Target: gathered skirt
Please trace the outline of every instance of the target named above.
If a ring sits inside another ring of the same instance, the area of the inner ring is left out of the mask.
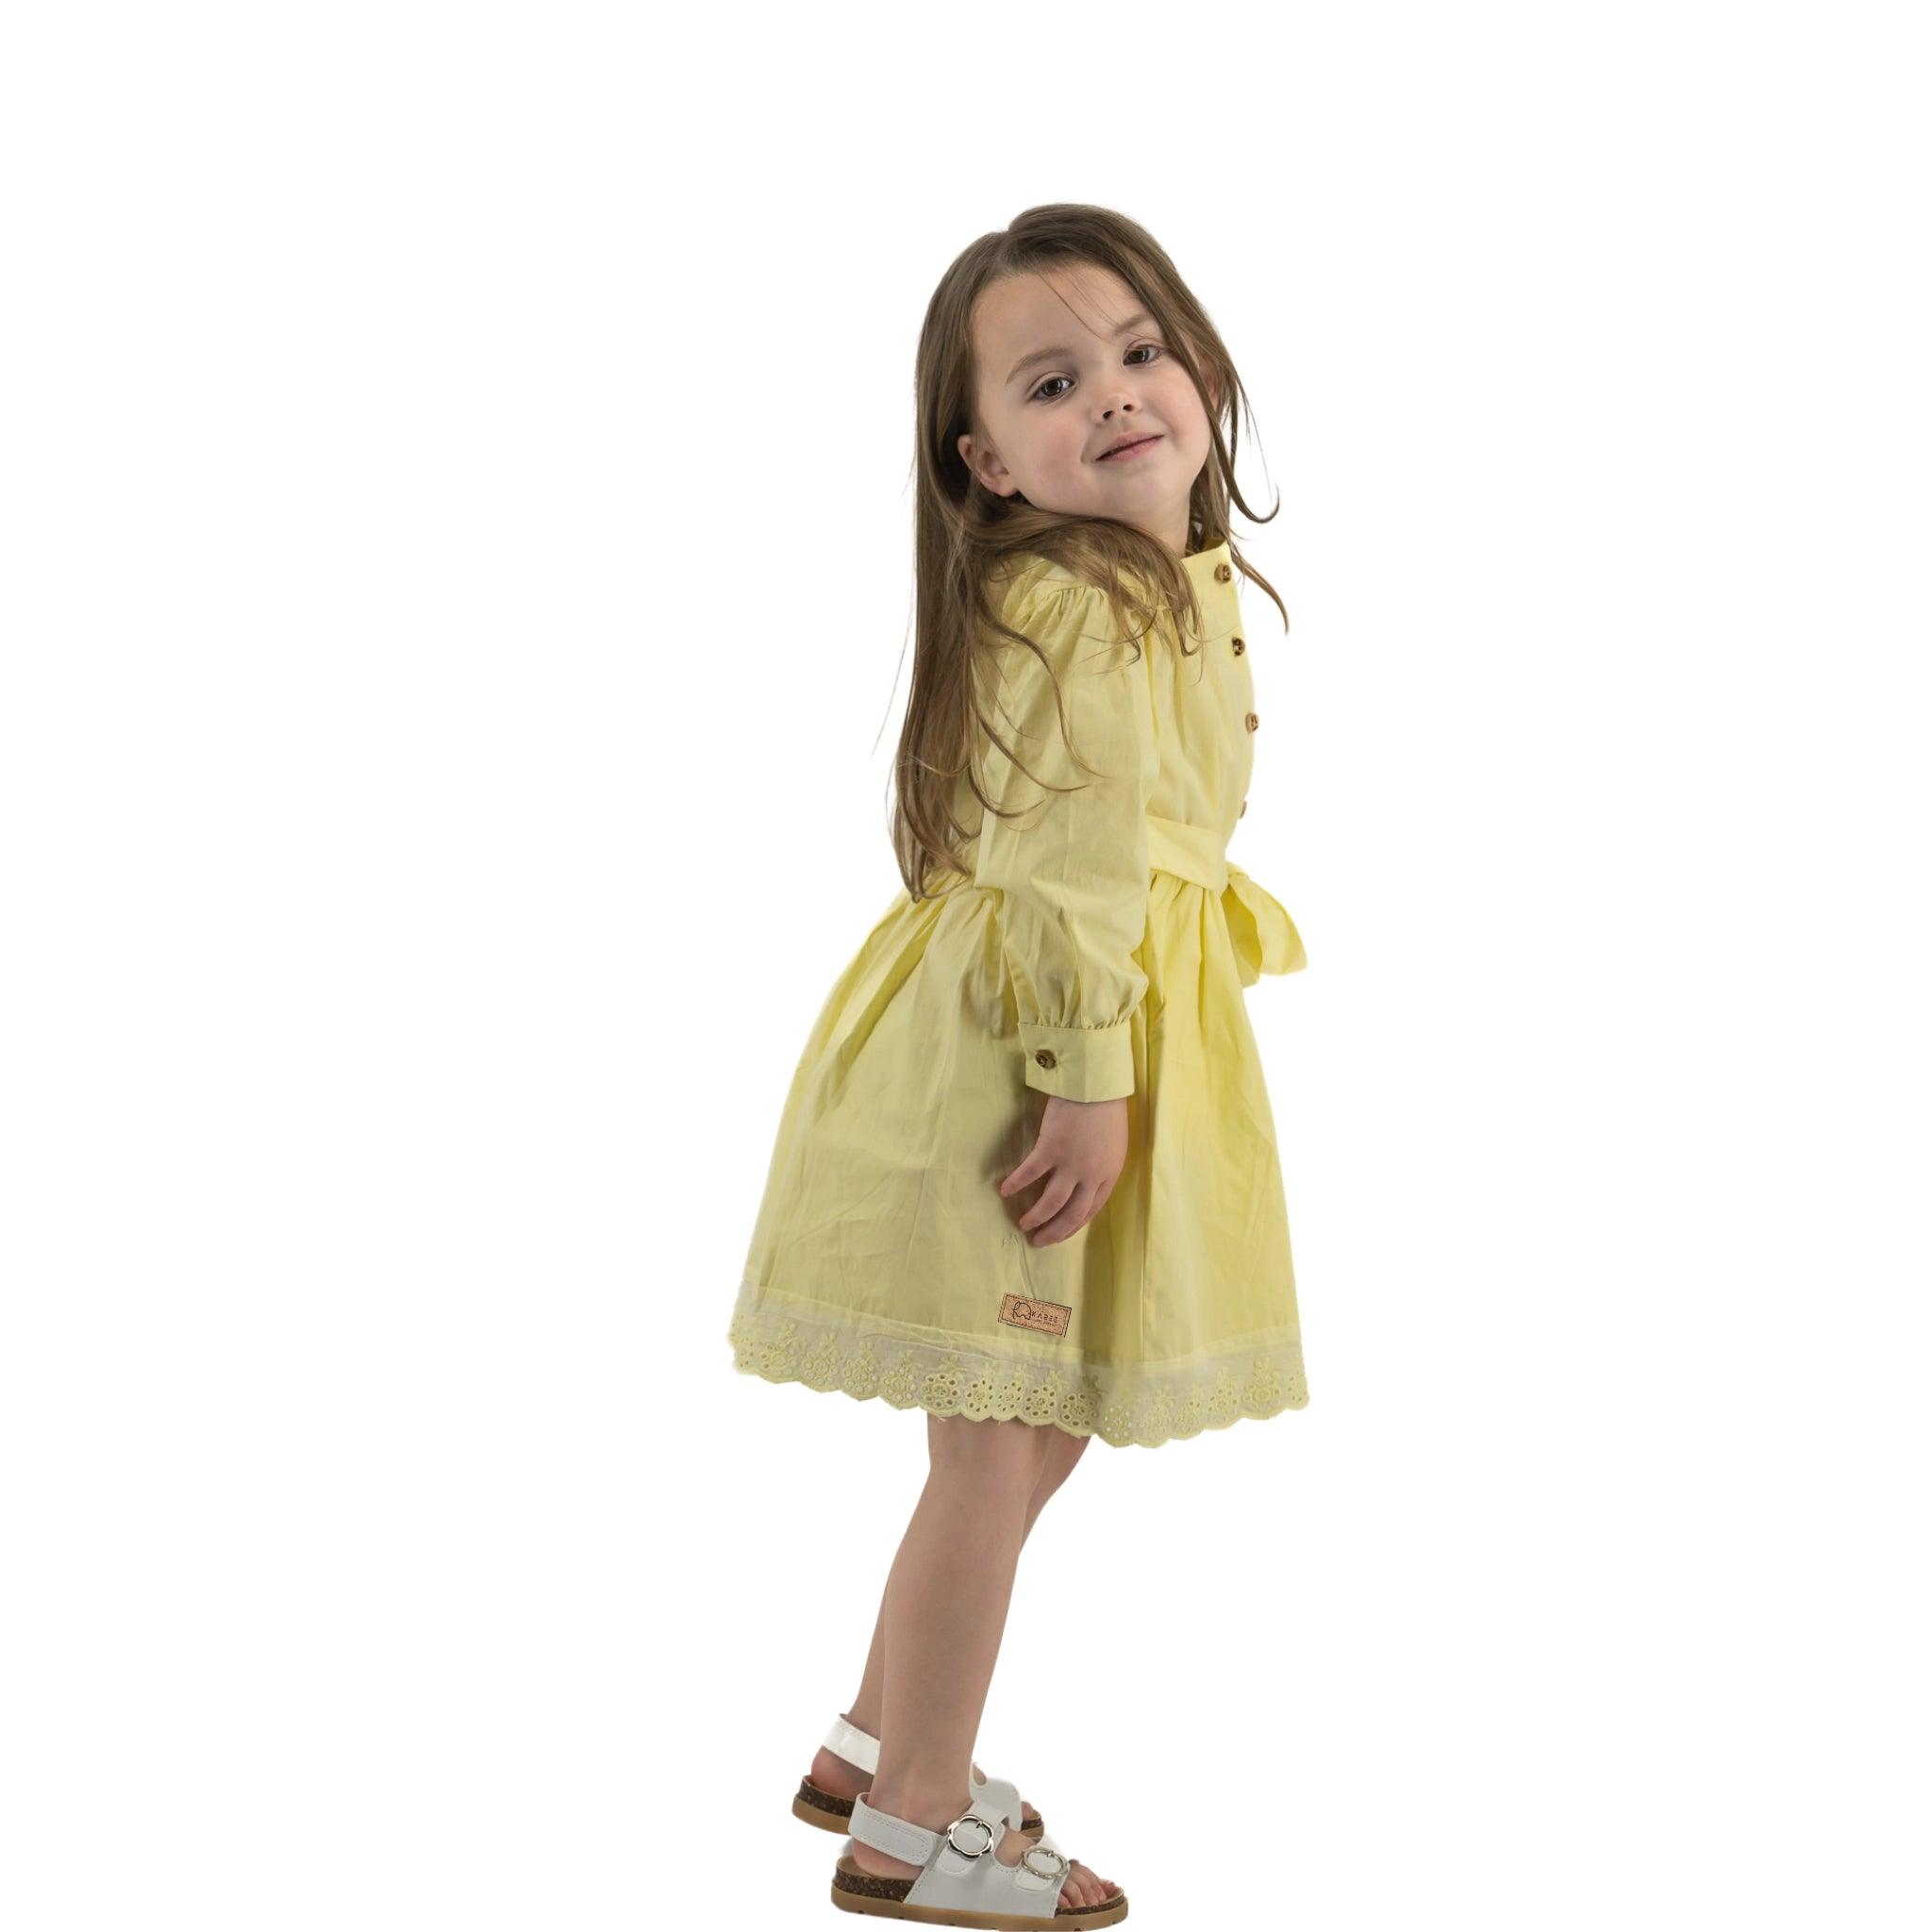
[[[1136,1090],[1128,1099],[1128,1153],[1111,1195],[1072,1237],[1040,1247],[1017,1225],[1040,1184],[1002,1198],[997,1187],[1033,1147],[1047,1098],[1024,1083],[1013,990],[1003,961],[993,894],[964,880],[919,902],[901,890],[829,991],[791,1079],[727,1334],[736,1371],[940,1415],[1021,1420],[1148,1448],[1307,1404],[1285,1193],[1273,1115],[1245,1002],[1247,985],[1306,963],[1288,912],[1240,868],[1185,853],[1150,875],[1146,933],[1135,957],[1148,982],[1130,1025]]]

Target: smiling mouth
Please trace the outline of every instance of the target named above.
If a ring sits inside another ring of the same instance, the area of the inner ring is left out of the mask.
[[[1150,433],[1104,454],[1098,460],[1105,461],[1130,455],[1159,439],[1158,433]]]

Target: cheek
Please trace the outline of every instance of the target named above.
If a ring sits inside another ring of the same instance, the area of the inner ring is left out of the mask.
[[[1062,412],[1057,421],[1042,431],[1036,445],[1038,461],[1058,474],[1077,469],[1082,463],[1090,433],[1069,411]]]
[[[1161,411],[1174,426],[1176,436],[1191,444],[1206,445],[1209,439],[1207,414],[1202,400],[1184,372],[1176,372],[1166,386],[1161,401]]]

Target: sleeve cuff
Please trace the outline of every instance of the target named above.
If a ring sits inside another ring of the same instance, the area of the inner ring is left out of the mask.
[[[1023,1021],[1019,1024],[1025,1084],[1039,1091],[1076,1101],[1095,1101],[1130,1096],[1136,1090],[1130,1018],[1108,1026],[1088,1028],[1054,1026]]]

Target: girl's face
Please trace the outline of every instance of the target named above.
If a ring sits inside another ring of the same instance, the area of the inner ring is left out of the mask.
[[[1125,283],[1109,269],[1072,263],[1057,270],[1008,275],[982,290],[974,313],[977,380],[974,415],[984,434],[961,434],[957,446],[973,475],[996,495],[1021,494],[1035,507],[1066,514],[1104,516],[1137,526],[1182,554],[1187,538],[1191,489],[1210,453],[1208,418],[1193,384]],[[1147,440],[1124,456],[1105,454],[1124,436]]]

